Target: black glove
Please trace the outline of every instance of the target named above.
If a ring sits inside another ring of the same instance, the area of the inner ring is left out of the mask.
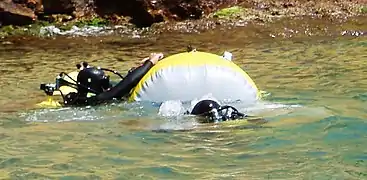
[[[72,105],[76,104],[76,103],[78,99],[78,94],[74,92],[72,92],[68,94],[64,97],[64,105]]]

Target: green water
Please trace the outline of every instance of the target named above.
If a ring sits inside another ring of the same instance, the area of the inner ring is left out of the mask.
[[[367,77],[367,36],[354,37],[324,36],[297,38],[246,38],[248,34],[245,30],[239,28],[225,31],[211,31],[199,34],[168,34],[138,39],[131,39],[119,37],[61,38],[42,40],[31,40],[20,43],[3,44],[0,49],[0,81],[1,85],[0,104],[0,177],[6,179],[218,179],[367,179]],[[249,124],[198,125],[185,119],[165,118],[157,115],[158,107],[154,105],[134,104],[111,105],[106,107],[52,110],[37,109],[33,105],[45,99],[43,93],[38,90],[40,82],[52,82],[58,72],[75,70],[75,64],[83,60],[124,72],[149,53],[162,51],[167,55],[184,51],[188,43],[201,50],[218,53],[228,50],[233,53],[235,62],[248,72],[260,89],[267,91],[270,95],[255,107],[239,109],[265,118],[268,122],[260,126]],[[163,132],[152,131],[158,127],[174,131]],[[191,131],[175,131],[178,129],[188,129]]]

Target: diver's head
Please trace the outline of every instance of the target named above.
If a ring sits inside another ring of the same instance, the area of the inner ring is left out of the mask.
[[[203,117],[202,122],[206,122],[210,123],[214,122],[232,120],[242,118],[246,116],[245,114],[241,113],[235,108],[231,106],[220,106],[218,102],[211,100],[204,100],[200,101],[196,104],[191,112],[192,115],[197,115],[201,117]]]
[[[221,107],[218,102],[211,100],[204,100],[200,101],[196,104],[191,112],[192,115],[198,115],[210,121],[208,122],[214,122],[215,120],[220,118],[218,112],[219,108]]]
[[[77,79],[78,85],[77,83],[78,88],[78,92],[79,94],[83,94],[85,95],[90,92],[96,94],[102,93],[102,92],[110,87],[109,76],[106,75],[103,70],[100,69],[95,67],[89,67],[82,69],[78,74]]]
[[[203,101],[199,101],[194,107],[191,113],[191,114],[196,115],[202,115],[207,113],[211,111],[216,109],[217,111],[220,107],[219,103],[215,102],[217,101],[209,100],[201,100]]]

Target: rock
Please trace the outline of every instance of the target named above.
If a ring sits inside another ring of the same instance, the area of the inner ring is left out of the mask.
[[[179,21],[189,19],[199,19],[203,17],[203,15],[205,15],[213,12],[221,8],[227,7],[231,5],[234,5],[238,3],[237,0],[181,0],[169,0],[171,1],[164,0],[160,0],[160,2],[157,2],[153,4],[149,4],[154,8],[160,8],[166,19],[178,20]]]
[[[237,2],[237,0],[137,0],[121,1],[117,1],[95,0],[96,11],[100,16],[111,15],[115,14],[125,16],[129,16],[132,18],[130,22],[140,27],[149,27],[154,23],[161,22],[165,20],[174,20],[199,19],[205,14],[211,13],[219,8],[226,7],[230,5],[235,5]]]
[[[57,14],[63,14],[72,15],[76,18],[78,18],[89,15],[93,13],[93,4],[94,4],[93,0],[42,0],[43,9],[43,13],[46,15]]]
[[[139,27],[145,27],[149,26],[155,22],[158,22],[163,21],[162,17],[158,15],[157,17],[155,14],[150,14],[148,9],[149,3],[146,3],[151,0],[136,0],[120,1],[114,0],[116,1],[96,0],[95,0],[96,12],[98,15],[102,16],[102,17],[107,15],[108,16],[118,15],[127,16],[131,17],[130,22],[138,26]]]
[[[203,15],[208,14],[220,8],[227,7],[230,5],[235,5],[237,2],[237,0],[181,0],[158,0],[156,1],[150,1],[149,7],[153,9],[161,12],[165,19],[172,20],[176,20],[197,19],[201,18]]]
[[[34,10],[38,9],[40,4],[40,0],[13,0],[11,1],[17,4],[20,4],[34,11]]]
[[[9,24],[16,25],[23,25],[32,23],[36,20],[36,16],[34,12],[35,11],[30,8],[25,5],[27,4],[19,4],[14,2],[10,0],[4,0],[0,1],[0,24],[5,25],[11,25]]]
[[[209,0],[211,1],[205,0],[201,0],[200,3],[200,7],[202,7],[204,11],[205,14],[208,14],[223,8],[228,8],[226,7],[234,6],[238,4],[240,0]]]
[[[161,22],[167,20],[174,20],[199,19],[205,14],[211,13],[219,8],[238,3],[237,0],[129,0],[125,1],[119,0],[3,0],[0,2],[1,18],[1,22],[4,24],[28,24],[35,20],[37,15],[39,19],[50,20],[56,19],[60,22],[59,17],[63,17],[69,15],[73,18],[82,18],[93,15],[96,13],[102,17],[108,16],[112,18],[119,16],[130,17],[129,21],[139,27],[148,27],[157,22]],[[62,18],[62,21],[68,21],[72,18]]]

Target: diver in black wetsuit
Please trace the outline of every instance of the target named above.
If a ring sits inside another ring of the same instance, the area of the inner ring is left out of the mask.
[[[95,105],[115,99],[120,99],[128,95],[131,90],[136,86],[141,79],[159,60],[163,58],[163,53],[152,53],[150,57],[142,60],[143,64],[135,69],[130,70],[128,74],[118,83],[114,86],[111,85],[109,81],[109,77],[105,74],[102,68],[95,67],[91,67],[85,62],[81,65],[76,65],[80,70],[77,77],[76,86],[77,92],[72,92],[68,94],[63,97],[64,100],[63,104],[66,106],[82,106]],[[95,95],[88,98],[88,93],[92,93]]]
[[[248,117],[249,116],[240,112],[235,108],[231,106],[228,105],[220,106],[218,102],[211,100],[201,100],[195,105],[193,109],[189,114],[195,115],[201,117],[199,120],[202,123],[209,123],[226,121],[240,119]]]

